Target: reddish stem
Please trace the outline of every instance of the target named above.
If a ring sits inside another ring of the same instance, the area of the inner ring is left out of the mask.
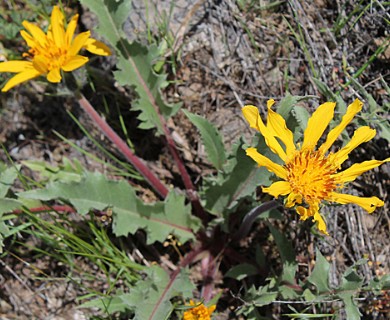
[[[202,259],[201,264],[202,275],[204,284],[202,290],[202,297],[206,303],[210,301],[211,300],[213,291],[215,286],[214,281],[216,271],[217,273],[218,266],[215,258],[209,252],[207,256],[206,257]]]
[[[71,213],[76,212],[75,209],[69,206],[55,205],[51,206],[44,206],[32,208],[27,209],[31,212],[37,213],[38,212],[50,212],[48,211],[64,212]],[[24,211],[19,209],[18,209],[11,212],[14,214],[20,214]]]
[[[204,250],[201,246],[194,249],[188,253],[180,263],[177,269],[171,274],[170,279],[168,283],[160,297],[158,301],[155,305],[149,318],[150,319],[154,319],[154,317],[160,305],[164,300],[165,297],[174,283],[174,282],[182,269],[183,268],[189,265],[198,255],[200,253]]]
[[[83,95],[79,95],[78,100],[79,104],[105,135],[122,153],[126,158],[154,189],[162,198],[166,197],[169,191],[163,184],[144,163],[144,162],[133,153],[125,142],[120,138],[100,115],[96,111],[89,102]]]
[[[180,157],[173,139],[167,126],[164,118],[158,111],[159,118],[163,129],[167,144],[169,150],[177,166],[189,198],[191,202],[196,216],[202,219],[205,224],[207,223],[208,217],[204,210],[203,206],[201,204],[195,188],[181,158]]]

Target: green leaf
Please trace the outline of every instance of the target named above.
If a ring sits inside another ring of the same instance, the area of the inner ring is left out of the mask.
[[[361,318],[361,314],[358,307],[353,300],[353,296],[355,296],[351,293],[345,292],[347,293],[342,293],[337,295],[343,300],[347,317],[348,320],[360,320]]]
[[[390,142],[390,124],[387,122],[378,122],[377,124],[380,129],[380,136],[385,139],[389,142]]]
[[[249,276],[251,276],[259,274],[259,271],[257,267],[252,264],[247,263],[243,263],[235,266],[230,269],[225,275],[225,277],[229,277],[237,280],[241,280]]]
[[[343,114],[347,111],[347,106],[344,101],[339,94],[334,94],[331,90],[327,85],[327,84],[316,78],[313,78],[313,82],[314,82],[317,88],[321,93],[323,95],[324,95],[326,100],[336,102],[337,104],[338,111],[342,114]]]
[[[80,306],[84,308],[97,308],[110,314],[117,312],[131,311],[135,314],[132,319],[138,320],[153,319],[157,320],[166,319],[173,310],[173,306],[169,300],[176,296],[182,296],[189,299],[192,295],[193,285],[189,280],[185,270],[176,278],[174,282],[170,282],[169,277],[163,269],[157,266],[152,266],[146,272],[147,274],[145,279],[139,281],[131,288],[130,293],[119,292],[111,297],[105,297],[88,301]]]
[[[310,117],[310,115],[306,108],[296,105],[292,110],[292,112],[299,125],[303,132],[306,129],[308,121]]]
[[[323,293],[328,292],[330,291],[329,284],[329,274],[330,266],[329,262],[328,262],[317,248],[316,251],[316,261],[315,266],[311,274],[308,278],[307,281],[311,283],[316,286],[317,290],[317,293]]]
[[[295,258],[295,252],[292,246],[290,241],[285,237],[285,235],[280,232],[269,223],[267,223],[268,228],[269,228],[277,246],[280,254],[283,266],[283,271],[280,279],[291,284],[295,284],[295,276],[297,269],[297,264]]]
[[[125,294],[121,292],[119,292],[114,295],[110,297],[106,297],[94,299],[90,301],[88,301],[80,305],[80,308],[97,308],[109,314],[113,314],[117,312],[119,312],[123,313],[130,309],[128,305],[124,302],[130,294]]]
[[[186,299],[192,297],[192,292],[195,288],[189,279],[188,274],[184,269],[172,282],[167,274],[161,267],[153,266],[147,272],[148,276],[146,280],[141,280],[136,283],[130,294],[122,297],[124,303],[135,312],[134,320],[155,320],[168,319],[169,315],[173,311],[173,307],[170,301],[173,297],[180,296],[184,297]]]
[[[295,140],[299,139],[302,134],[302,129],[306,128],[307,121],[310,115],[305,108],[296,105],[298,102],[306,100],[314,96],[293,96],[288,93],[286,95],[278,104],[277,112],[285,119],[287,127],[294,133]]]
[[[243,147],[245,143],[242,137],[238,142],[233,145],[231,154],[230,154],[226,163],[223,168],[224,172],[220,174],[217,180],[210,179],[210,180],[205,179],[203,187],[203,198],[206,202],[205,207],[212,213],[220,217],[225,216],[244,198],[248,196],[254,196],[257,186],[262,185],[269,185],[271,173],[264,168],[260,168],[252,159],[247,156]],[[259,149],[266,150],[264,141],[259,144]]]
[[[225,150],[221,135],[217,129],[205,118],[195,114],[193,114],[185,110],[182,110],[189,119],[197,128],[200,132],[203,143],[209,160],[214,166],[218,170],[222,169],[223,164],[226,160]]]
[[[257,289],[253,286],[247,292],[245,299],[248,305],[254,305],[257,307],[268,305],[274,302],[278,296],[278,292],[271,289],[269,284],[268,284]]]
[[[42,178],[45,178],[50,181],[57,181],[68,182],[75,181],[79,182],[81,180],[83,169],[80,163],[77,159],[74,159],[73,163],[69,160],[67,158],[63,158],[63,164],[56,167],[51,165],[44,161],[31,160],[27,161],[22,161],[22,164],[29,168],[30,170],[39,172]]]
[[[337,294],[344,302],[348,320],[356,320],[361,319],[361,314],[358,308],[353,299],[356,294],[358,293],[362,286],[363,282],[363,278],[356,273],[356,267],[363,264],[367,263],[367,259],[360,259],[352,266],[347,269],[344,273],[342,278],[342,282],[340,286],[337,290]]]
[[[4,221],[11,219],[8,217],[3,217],[3,214],[18,209],[22,207],[22,203],[15,199],[5,198],[10,188],[13,184],[18,175],[18,173],[20,166],[12,167],[8,167],[4,164],[0,162],[0,253],[2,253],[3,244],[3,240],[7,237],[11,235],[10,229]]]
[[[286,95],[278,104],[277,112],[278,112],[287,122],[292,115],[291,112],[296,104],[300,101],[304,99],[305,99],[305,97],[297,96],[293,96],[288,93]]]
[[[80,182],[65,183],[61,182],[53,182],[48,184],[45,189],[39,189],[20,193],[19,196],[31,199],[36,199],[46,201],[56,199],[61,199],[70,202],[76,209],[79,213],[84,215],[92,209],[103,210],[109,207],[113,209],[113,230],[115,235],[120,236],[135,232],[139,229],[144,229],[148,234],[148,243],[152,243],[156,241],[163,241],[171,232],[179,237],[183,242],[194,238],[193,230],[197,230],[200,224],[198,220],[190,214],[190,207],[185,205],[185,199],[184,195],[177,195],[173,190],[168,196],[164,202],[158,202],[146,205],[137,197],[133,188],[125,181],[116,181],[110,180],[102,174],[96,173],[86,173]]]
[[[179,108],[181,104],[169,104],[164,101],[160,91],[167,83],[165,75],[157,75],[153,70],[153,64],[159,56],[159,50],[155,45],[148,48],[136,42],[129,43],[123,30],[123,25],[130,12],[131,6],[131,1],[101,0],[81,0],[81,3],[87,6],[95,13],[99,20],[99,25],[97,32],[109,42],[114,49],[117,55],[117,66],[118,70],[114,73],[117,81],[122,85],[126,85],[134,87],[135,91],[138,96],[132,101],[132,106],[133,110],[137,110],[141,112],[138,118],[141,122],[139,127],[143,129],[157,128],[159,135],[163,132],[159,116],[161,114],[166,117],[173,115]]]
[[[5,213],[10,212],[17,209],[21,208],[22,204],[22,203],[15,199],[7,198],[0,198],[0,218],[3,213]]]
[[[372,289],[376,295],[380,295],[381,292],[379,291],[384,290],[389,290],[390,288],[390,274],[386,274],[380,278],[375,278],[372,280],[370,282],[368,286],[368,287]]]
[[[20,167],[21,166],[15,167],[6,167],[6,166],[2,164],[0,168],[0,198],[2,198],[6,196],[10,187],[11,187],[18,175],[18,171]]]
[[[342,278],[342,282],[338,290],[341,291],[359,290],[361,287],[363,283],[363,278],[356,273],[356,267],[360,265],[364,264],[368,261],[365,259],[360,259],[352,266],[347,269],[344,273]]]

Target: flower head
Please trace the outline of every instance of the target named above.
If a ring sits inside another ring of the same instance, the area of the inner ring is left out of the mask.
[[[261,154],[253,147],[246,149],[246,154],[261,166],[265,167],[281,179],[270,186],[262,188],[263,192],[268,193],[276,198],[280,196],[286,196],[285,207],[294,207],[302,220],[312,217],[317,223],[317,227],[322,233],[327,234],[326,224],[319,211],[322,201],[334,202],[342,204],[355,203],[371,214],[378,207],[384,206],[384,202],[376,197],[361,197],[345,194],[339,192],[345,184],[354,180],[361,174],[386,162],[390,161],[390,157],[382,161],[376,160],[371,160],[356,164],[343,171],[339,171],[341,166],[348,158],[349,153],[359,145],[372,139],[377,131],[366,126],[358,128],[349,142],[342,148],[335,152],[328,152],[331,146],[357,113],[361,111],[363,103],[356,99],[348,108],[340,123],[328,133],[326,140],[321,146],[317,147],[318,142],[333,117],[336,103],[327,102],[319,106],[309,120],[305,130],[302,144],[295,145],[293,137],[293,133],[287,128],[286,123],[281,115],[272,110],[273,100],[269,100],[267,104],[268,109],[267,124],[264,124],[259,114],[257,107],[248,105],[242,109],[244,116],[252,128],[257,130],[264,136],[267,146],[283,161],[283,165],[277,164]]]
[[[65,18],[59,7],[55,6],[52,11],[51,17],[51,21],[46,34],[36,25],[27,21],[23,21],[23,25],[26,30],[21,30],[21,35],[27,43],[30,48],[29,52],[22,55],[29,59],[26,61],[9,61],[0,63],[0,72],[18,73],[8,81],[2,90],[4,92],[21,83],[32,79],[42,75],[46,75],[48,81],[56,83],[61,81],[61,75],[60,70],[67,72],[72,71],[84,65],[89,59],[78,54],[82,47],[94,54],[106,56],[110,54],[110,49],[104,44],[90,37],[90,31],[83,32],[74,37],[75,30],[77,25],[78,15],[73,16],[65,29],[64,22]]]
[[[196,304],[194,301],[190,300],[190,306],[194,306],[194,307],[185,311],[183,316],[183,320],[211,320],[211,315],[214,311],[216,309],[216,305],[213,305],[209,307],[207,307],[202,303]]]

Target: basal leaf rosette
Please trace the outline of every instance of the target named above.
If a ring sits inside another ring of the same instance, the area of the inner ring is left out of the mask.
[[[7,61],[0,64],[0,72],[6,72],[17,73],[6,83],[1,92],[6,92],[15,86],[21,83],[35,78],[41,75],[46,75],[48,81],[54,83],[60,82],[62,78],[61,71],[70,72],[84,65],[89,60],[86,56],[79,55],[79,51],[83,48],[92,53],[97,55],[106,56],[111,54],[110,49],[104,44],[90,37],[90,31],[83,32],[75,36],[75,31],[77,26],[78,18],[77,14],[72,17],[65,28],[65,17],[58,6],[54,6],[51,15],[50,24],[46,33],[40,28],[34,24],[24,20],[22,24],[26,30],[22,30],[20,33],[30,48],[28,52],[23,54],[28,60],[12,61]]]
[[[262,190],[276,198],[280,196],[285,196],[285,206],[290,209],[294,206],[302,221],[310,217],[316,222],[319,230],[324,234],[328,235],[325,221],[319,211],[321,206],[324,201],[344,204],[353,203],[358,205],[369,213],[373,212],[376,208],[384,205],[383,201],[376,197],[362,197],[346,194],[340,192],[346,184],[356,179],[359,175],[384,163],[390,161],[390,157],[384,160],[371,160],[355,164],[341,172],[340,167],[348,158],[349,153],[361,144],[371,140],[377,132],[367,126],[356,129],[350,141],[342,148],[335,152],[329,151],[332,145],[356,114],[361,111],[363,104],[358,98],[348,106],[347,110],[340,123],[329,132],[324,143],[317,147],[319,140],[333,118],[336,103],[327,102],[319,106],[309,119],[301,143],[295,144],[293,134],[287,127],[284,118],[272,109],[275,100],[270,99],[267,103],[268,112],[266,125],[262,120],[257,107],[250,105],[243,107],[242,112],[251,127],[260,132],[270,150],[280,158],[283,164],[276,163],[264,156],[252,147],[247,148],[245,153],[261,166],[265,167],[282,180],[275,182],[268,187],[263,187]]]

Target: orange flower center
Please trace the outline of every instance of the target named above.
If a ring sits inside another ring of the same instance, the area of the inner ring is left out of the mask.
[[[45,60],[45,68],[49,71],[55,69],[59,69],[67,63],[69,59],[68,50],[67,46],[61,48],[57,46],[53,40],[47,37],[45,43],[45,47],[38,46],[32,47],[28,52],[28,54],[23,55],[29,57],[34,61],[34,58],[39,56]]]
[[[193,309],[188,310],[184,313],[183,320],[211,320],[208,308],[202,304],[197,307],[191,308]]]
[[[316,203],[329,197],[330,193],[338,187],[339,183],[333,176],[337,172],[337,167],[331,163],[331,161],[320,152],[306,149],[304,150],[297,151],[291,160],[287,161],[285,167],[287,171],[287,181],[289,182],[294,193],[302,195],[306,203]]]

